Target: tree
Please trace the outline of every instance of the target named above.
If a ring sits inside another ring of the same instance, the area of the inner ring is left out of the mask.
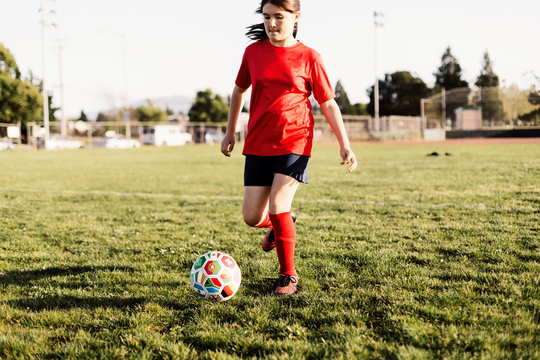
[[[42,97],[38,89],[29,81],[21,78],[21,74],[13,56],[9,50],[0,43],[0,122],[9,123],[16,123],[20,122],[25,130],[27,122],[41,120],[42,118]]]
[[[0,43],[0,73],[5,74],[9,74],[12,78],[19,79],[21,78],[21,74],[19,70],[18,66],[13,56],[9,50]]]
[[[434,73],[435,79],[434,93],[442,92],[443,87],[446,91],[445,106],[445,119],[455,119],[455,110],[460,107],[467,105],[469,92],[468,87],[468,82],[462,79],[461,67],[455,56],[451,52],[450,47],[447,47],[441,59],[441,65],[436,73]],[[450,92],[447,91],[458,88],[465,88],[464,91],[457,90]]]
[[[195,122],[226,122],[228,117],[228,106],[226,100],[218,94],[214,94],[211,89],[206,89],[206,90],[198,92],[193,104],[188,113],[190,121]]]
[[[58,119],[55,114],[61,108],[53,106],[53,95],[52,95],[48,93],[47,96],[48,102],[48,106],[49,120],[52,121],[58,121]],[[39,92],[41,95],[43,92],[43,80],[38,78],[34,76],[34,75],[31,70],[27,79],[27,80],[31,85],[32,83]],[[42,113],[40,119],[43,120],[42,115]]]
[[[530,104],[535,105],[540,105],[540,91],[538,92],[534,91],[536,90],[531,90],[530,94],[529,92],[528,100]]]
[[[483,64],[481,72],[474,84],[480,88],[480,100],[478,103],[482,108],[482,115],[483,119],[487,119],[492,125],[495,120],[503,120],[504,114],[503,106],[498,89],[492,89],[499,86],[499,79],[493,70],[491,60],[487,51],[483,55]],[[491,88],[489,89],[482,89],[484,88]]]
[[[380,115],[403,115],[416,116],[420,115],[420,100],[430,95],[430,90],[421,78],[413,76],[409,71],[399,71],[391,74],[385,74],[384,80],[379,80],[379,111]],[[370,98],[370,102],[367,109],[370,114],[374,115],[374,86],[367,90]]]
[[[370,104],[356,103],[353,106],[355,110],[354,110],[356,115],[367,115],[369,114],[368,109],[368,105]]]
[[[508,87],[501,89],[501,97],[503,105],[504,118],[507,123],[512,123],[517,124],[518,120],[528,123],[534,124],[540,122],[540,105],[530,101],[530,90],[534,91],[536,89],[526,90],[521,90],[517,85],[513,84]]]
[[[167,113],[159,107],[156,107],[150,99],[147,99],[148,106],[143,106],[145,105],[140,106],[135,109],[135,115],[138,120],[142,122],[162,122],[167,120]]]
[[[82,122],[87,122],[89,121],[87,116],[83,110],[81,110],[81,113],[78,119],[79,120],[84,121]]]
[[[101,112],[99,112],[96,119],[96,122],[108,122],[113,120],[107,115]]]
[[[49,94],[47,94],[48,102],[49,120],[52,121],[58,121],[58,119],[55,115],[56,111],[60,110],[60,108],[58,107],[54,107],[53,104],[53,96]]]
[[[521,115],[520,119],[523,123],[536,126],[540,121],[540,108],[527,113],[522,115]]]
[[[489,55],[486,50],[483,57],[483,64],[482,69],[480,74],[476,80],[475,85],[479,87],[499,87],[499,80],[498,76],[494,73]]]
[[[335,88],[335,93],[336,95],[335,100],[339,107],[342,114],[347,115],[354,115],[356,114],[355,109],[351,104],[349,100],[348,96],[340,80],[338,80],[336,85]]]
[[[441,65],[436,73],[434,73],[436,79],[435,84],[435,89],[439,91],[442,87],[448,90],[455,88],[468,87],[467,81],[461,79],[461,67],[459,63],[455,57],[451,52],[450,46],[447,48],[441,59]]]

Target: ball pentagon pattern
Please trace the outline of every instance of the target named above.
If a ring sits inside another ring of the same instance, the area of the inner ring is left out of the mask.
[[[194,291],[202,298],[208,300],[221,302],[226,301],[233,297],[239,289],[241,281],[241,272],[235,260],[229,255],[223,252],[217,251],[213,251],[202,255],[197,258],[192,267],[190,277],[191,285]]]

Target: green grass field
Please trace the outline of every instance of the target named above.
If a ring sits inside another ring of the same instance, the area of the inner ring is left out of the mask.
[[[360,167],[350,175],[339,164],[337,146],[316,146],[310,165],[310,184],[301,186],[293,206],[298,215],[296,263],[300,278],[300,293],[289,297],[270,296],[278,267],[275,252],[263,253],[259,246],[265,230],[246,227],[241,218],[243,160],[239,146],[230,160],[221,155],[217,146],[196,145],[179,148],[144,148],[130,151],[95,149],[54,152],[0,152],[0,358],[28,358],[227,359],[231,358],[326,359],[460,359],[540,359],[540,145],[475,145],[356,146]],[[237,295],[226,304],[202,301],[189,287],[190,267],[199,254],[218,249],[233,255],[243,271],[242,285]],[[435,150],[452,156],[426,157]]]

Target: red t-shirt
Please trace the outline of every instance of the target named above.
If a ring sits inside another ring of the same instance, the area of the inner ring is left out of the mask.
[[[294,154],[311,156],[314,122],[309,98],[312,93],[319,104],[335,98],[335,94],[330,84],[320,55],[312,49],[299,42],[289,47],[276,47],[267,40],[263,40],[249,45],[245,51],[240,69],[236,79],[236,85],[241,88],[246,89],[253,85],[250,104],[250,116],[248,124],[248,132],[245,140],[243,154],[267,156]]]

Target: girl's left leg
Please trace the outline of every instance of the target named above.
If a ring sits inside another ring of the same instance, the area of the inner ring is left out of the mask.
[[[298,188],[299,182],[295,179],[289,176],[281,174],[275,174],[273,183],[270,191],[269,208],[270,219],[273,227],[276,241],[276,247],[280,268],[279,272],[280,278],[280,282],[277,287],[275,293],[284,294],[291,294],[296,292],[297,276],[294,264],[294,256],[296,241],[296,232],[294,223],[291,214],[291,207],[294,196]]]

